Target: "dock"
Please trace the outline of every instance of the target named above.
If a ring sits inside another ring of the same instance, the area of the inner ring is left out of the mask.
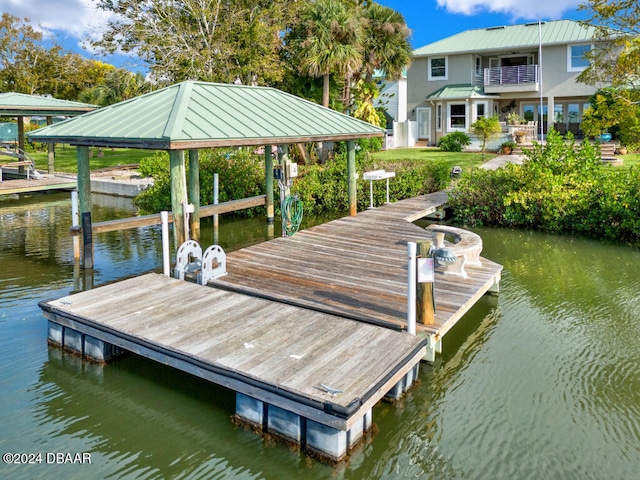
[[[440,266],[435,271],[435,317],[430,324],[417,324],[417,335],[407,335],[408,243],[432,239],[434,232],[411,223],[441,209],[447,202],[447,192],[439,192],[385,205],[298,232],[293,237],[282,237],[226,254],[227,274],[203,285],[155,274],[147,274],[40,304],[49,323],[48,342],[102,363],[127,350],[198,376],[236,391],[236,419],[260,432],[279,437],[317,456],[334,461],[342,460],[372,427],[372,407],[383,398],[400,399],[417,377],[421,360],[433,361],[444,336],[486,292],[497,292],[502,266],[477,255],[465,267],[465,275],[451,274]],[[446,243],[455,250],[455,239],[449,238]]]
[[[242,422],[296,444],[321,457],[336,461],[344,457],[372,426],[372,407],[386,396],[397,400],[411,385],[417,376],[420,361],[425,352],[425,339],[322,313],[200,285],[152,273],[39,304],[49,322],[49,343],[94,360],[105,361],[125,350],[171,366],[236,391],[236,417]]]
[[[385,327],[400,330],[407,330],[407,243],[431,239],[432,233],[412,223],[434,213],[447,203],[447,192],[436,192],[371,209],[301,231],[288,238],[280,238],[232,252],[227,255],[227,268],[228,274],[209,283],[217,287],[270,299]],[[437,271],[434,285],[436,309],[434,322],[426,325],[417,324],[417,333],[429,340],[426,360],[433,361],[435,353],[442,351],[441,339],[485,293],[498,291],[502,266],[485,258],[480,258],[480,265],[467,265],[468,278],[445,275]]]
[[[37,178],[31,178],[29,179],[23,178],[7,180],[0,182],[0,195],[10,195],[62,190],[75,190],[77,186],[77,182],[75,178],[64,176],[59,176],[47,174],[42,174]]]

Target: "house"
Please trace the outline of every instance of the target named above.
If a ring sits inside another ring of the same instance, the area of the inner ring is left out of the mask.
[[[569,131],[580,137],[580,124],[584,110],[589,106],[589,96],[595,93],[595,88],[576,81],[577,75],[589,65],[583,54],[590,49],[594,29],[570,20],[561,20],[468,30],[414,50],[412,63],[407,74],[408,119],[413,122],[416,140],[435,145],[440,137],[455,131],[468,131],[470,125],[480,117],[496,115],[505,123],[509,113],[515,112],[525,119],[532,135],[540,134],[540,121],[543,133],[553,126],[562,133]]]
[[[385,115],[387,123],[386,127],[387,133],[385,140],[385,149],[397,147],[398,142],[406,145],[407,125],[407,73],[404,69],[400,78],[396,80],[388,80],[384,71],[376,70],[373,76],[373,80],[379,88],[379,95],[373,102],[376,108],[380,107],[384,108]]]

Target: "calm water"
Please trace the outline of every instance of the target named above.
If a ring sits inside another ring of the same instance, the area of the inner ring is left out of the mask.
[[[152,228],[96,236],[95,271],[91,277],[74,270],[69,235],[70,204],[67,194],[0,201],[0,452],[42,453],[43,463],[23,466],[0,464],[1,479],[165,479],[323,479],[327,478],[366,479],[426,478],[441,479],[636,479],[640,470],[640,345],[639,250],[581,239],[479,228],[485,247],[483,255],[504,265],[501,295],[484,298],[445,339],[444,354],[433,367],[422,365],[419,384],[399,406],[381,404],[373,410],[378,433],[355,452],[347,466],[329,467],[307,459],[299,453],[271,443],[232,424],[234,393],[132,355],[101,369],[46,346],[47,325],[36,302],[161,267],[159,230]],[[230,222],[221,220],[219,243],[228,250],[264,239],[264,220]],[[91,453],[91,465],[46,465],[47,453],[85,453]],[[94,220],[130,215],[125,209],[97,207]],[[212,243],[211,227],[205,225],[203,245]]]

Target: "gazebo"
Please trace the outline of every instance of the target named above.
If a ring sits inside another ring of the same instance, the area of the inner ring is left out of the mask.
[[[198,150],[204,148],[246,146],[265,146],[265,160],[267,221],[273,221],[274,212],[273,193],[273,163],[271,146],[312,142],[347,141],[348,159],[349,210],[351,215],[356,215],[355,139],[384,136],[384,130],[378,127],[273,88],[192,81],[186,81],[31,132],[28,137],[33,141],[62,142],[77,146],[78,164],[78,193],[81,214],[91,211],[89,147],[122,147],[170,151],[171,193],[175,237],[178,245],[186,240],[184,214],[187,205],[192,204],[194,209],[192,218],[199,222],[199,177]],[[188,190],[184,152],[188,152],[189,169]]]
[[[85,103],[62,100],[50,97],[10,92],[5,93],[0,93],[0,116],[4,117],[17,118],[18,132],[18,147],[23,151],[25,146],[24,117],[42,116],[46,117],[48,126],[53,123],[53,117],[58,116],[67,116],[72,117],[86,113],[96,109],[98,106]],[[54,153],[53,142],[49,142],[48,169],[49,173],[53,173],[54,167]]]

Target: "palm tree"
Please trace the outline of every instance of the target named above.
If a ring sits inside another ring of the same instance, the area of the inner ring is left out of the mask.
[[[368,82],[372,81],[374,70],[383,70],[388,80],[397,80],[402,76],[403,70],[407,68],[411,61],[412,48],[409,42],[410,30],[407,26],[402,14],[392,9],[373,2],[362,8],[363,35],[362,40],[363,45],[365,78]]]
[[[291,52],[292,58],[296,59],[298,71],[302,74],[314,77],[323,77],[323,88],[322,103],[326,108],[329,104],[329,95],[330,77],[333,73],[343,78],[349,78],[361,68],[363,59],[359,38],[361,34],[360,22],[353,9],[348,9],[340,0],[321,0],[309,4],[302,12],[300,20],[287,35],[287,43]]]

